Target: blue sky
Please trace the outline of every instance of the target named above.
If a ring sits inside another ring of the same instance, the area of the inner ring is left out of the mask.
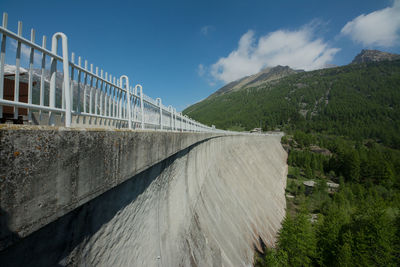
[[[31,27],[35,28],[38,44],[43,34],[49,37],[54,33],[60,31],[65,33],[69,39],[69,50],[117,77],[124,74],[130,76],[131,84],[141,83],[146,94],[154,98],[161,97],[165,105],[172,104],[179,110],[204,98],[229,81],[254,73],[265,67],[279,64],[310,70],[320,68],[328,64],[345,65],[363,48],[377,49],[400,54],[400,0],[364,0],[360,1],[344,0],[327,1],[313,0],[291,0],[269,1],[265,0],[187,1],[84,1],[72,0],[66,1],[54,0],[50,1],[2,0],[0,4],[0,12],[7,12],[9,16],[9,28],[16,31],[18,19],[24,23],[23,35],[28,38]]]

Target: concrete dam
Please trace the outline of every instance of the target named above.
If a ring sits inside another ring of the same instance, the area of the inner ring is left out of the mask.
[[[286,163],[287,155],[280,143],[280,135],[232,135],[228,134],[122,130],[118,131],[73,129],[49,127],[7,126],[0,127],[1,166],[0,173],[0,266],[252,266],[255,248],[261,239],[268,245],[272,245],[285,215],[286,202],[284,192],[286,184],[287,167]]]

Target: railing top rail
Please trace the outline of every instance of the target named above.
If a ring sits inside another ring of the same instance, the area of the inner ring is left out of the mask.
[[[23,44],[30,46],[37,50],[50,56],[60,61],[64,60],[63,59],[62,57],[58,55],[53,53],[49,50],[17,34],[7,29],[2,26],[0,26],[0,33],[4,34],[9,37],[11,37],[16,40],[22,43]]]

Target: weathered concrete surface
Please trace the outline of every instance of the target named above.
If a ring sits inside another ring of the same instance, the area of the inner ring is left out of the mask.
[[[274,136],[259,137],[251,136],[228,136],[206,140],[178,153],[99,196],[4,250],[0,252],[0,262],[5,266],[177,266],[248,266],[252,264],[254,246],[260,236],[270,246],[285,214],[285,200],[284,191],[287,171],[286,154],[280,144],[280,137]]]
[[[112,130],[116,129],[120,129],[127,128],[127,122],[108,119],[94,117],[88,116],[84,116],[76,115],[72,114],[71,121],[71,127],[90,128],[98,129],[99,128]],[[42,117],[38,111],[33,111],[31,115],[32,119],[30,123],[32,125],[49,125],[49,116],[47,112],[42,112]],[[55,126],[61,127],[65,127],[65,118],[64,114],[54,114],[53,122]],[[146,129],[157,129],[160,127],[154,126],[154,128],[147,125]],[[140,124],[135,127],[140,129]]]
[[[120,131],[69,129],[56,127],[0,125],[0,251],[10,245],[19,237],[24,237],[103,193],[146,169],[180,151],[198,142],[219,136],[215,134],[142,131]]]

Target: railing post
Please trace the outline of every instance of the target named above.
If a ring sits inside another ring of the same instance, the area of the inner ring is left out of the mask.
[[[179,113],[180,119],[180,131],[183,132],[183,118],[181,112]]]
[[[30,51],[29,67],[28,88],[28,103],[31,104],[32,104],[32,93],[33,75],[33,70],[34,52],[34,48],[31,48]],[[33,44],[35,41],[35,30],[33,29],[31,29],[31,40],[30,40]],[[28,109],[28,121],[31,122],[32,120],[32,113],[31,109]]]
[[[187,122],[187,117],[188,116],[184,115],[185,120],[184,125],[184,130],[187,131],[188,129],[188,124],[187,126],[188,120]]]
[[[49,106],[52,108],[56,107],[55,106],[55,97],[56,83],[57,65],[57,61],[56,59],[52,57],[51,59],[50,80],[49,99]],[[54,126],[54,115],[52,111],[50,111],[49,114],[49,124],[52,126]],[[54,49],[57,53],[57,44],[58,43],[53,41],[52,44],[52,53]],[[53,48],[55,45],[56,47],[54,48]],[[54,35],[53,38],[54,40]]]
[[[168,107],[168,109],[170,113],[170,130],[173,131],[173,108],[170,104]]]
[[[123,87],[123,79],[125,79],[125,86],[127,102],[128,122],[128,128],[131,129],[132,129],[131,119],[131,115],[130,98],[130,94],[129,79],[126,75],[122,75],[120,78],[120,85],[122,89]]]
[[[133,115],[134,125],[134,129],[136,129],[137,125],[137,88],[135,87],[136,88],[132,88],[134,92],[133,101]]]
[[[69,71],[68,48],[68,41],[67,37],[64,33],[58,32],[53,35],[52,40],[52,53],[55,54],[57,53],[58,43],[58,39],[62,39],[62,51],[64,80],[63,85],[64,83],[64,87],[65,111],[65,126],[70,128],[71,124],[71,99],[70,84],[69,80],[70,78]],[[51,65],[52,69],[51,75],[50,94],[50,107],[55,107],[55,95],[56,97],[55,91],[57,68],[57,60],[53,57]],[[54,126],[54,116],[52,111],[50,117],[50,124]]]
[[[105,114],[104,115],[104,110],[103,106],[104,100],[103,98],[106,86],[104,83],[103,79],[104,79],[103,73],[104,75],[103,69],[101,69],[100,72],[100,76],[102,80],[101,79],[100,92],[100,101],[99,114],[104,116]]]
[[[90,64],[90,73],[91,73],[90,77],[90,81],[89,96],[89,112],[87,113],[92,114],[94,113],[92,113],[93,107],[92,103],[93,101],[93,85],[94,87],[93,83],[94,79],[93,72],[93,64]]]
[[[21,45],[22,45],[20,41],[17,41],[16,56],[16,62],[15,64],[16,68],[15,72],[14,95],[14,100],[15,102],[19,102],[19,97],[20,77],[20,70],[21,50]],[[22,37],[22,22],[20,21],[18,21],[18,36]],[[18,119],[19,111],[18,107],[14,107],[14,119]]]
[[[94,94],[94,114],[97,115],[98,113],[98,95],[99,87],[98,89],[99,83],[99,79],[97,78],[99,74],[99,71],[98,73],[99,68],[97,66],[95,69],[95,73],[97,77],[96,78],[96,83],[94,89],[95,93]]]
[[[70,92],[71,104],[70,102],[71,107],[71,111],[75,110],[73,108],[74,103],[73,100],[74,84],[74,75],[75,71],[72,65],[71,64],[71,69],[70,86]],[[71,55],[71,63],[75,64],[75,53],[72,52]]]
[[[160,130],[163,130],[163,119],[162,115],[163,117],[162,112],[163,114],[162,109],[162,102],[161,98],[156,98],[156,100],[160,108]]]
[[[85,73],[84,71],[84,85],[83,102],[83,112],[86,113],[87,113],[87,96],[88,80],[90,77],[88,79],[88,75],[86,71]],[[88,63],[86,59],[84,62],[84,68],[87,72],[88,69]]]
[[[77,88],[78,92],[77,93],[77,106],[76,110],[78,114],[81,112],[81,70],[78,71],[78,76],[77,81],[78,79]],[[81,58],[79,55],[78,60],[78,66],[81,67]]]
[[[177,113],[176,115],[176,110],[174,107],[173,111],[174,109],[174,119],[173,124],[174,122],[173,126],[174,124],[174,129],[176,132],[177,128],[177,124],[176,121],[177,117],[176,119]]]
[[[46,61],[46,54],[42,52],[41,72],[40,79],[40,101],[39,99],[40,106],[44,106],[44,77]],[[43,36],[42,41],[42,48],[46,48],[46,44],[47,40],[46,36]],[[42,110],[40,110],[39,113],[39,120],[42,120]]]
[[[4,71],[5,63],[6,43],[6,35],[4,34],[2,34],[1,42],[0,61],[0,99],[3,99],[4,97]],[[7,27],[8,18],[8,14],[4,12],[3,14],[2,27],[6,29]],[[0,118],[3,118],[3,106],[0,105]]]
[[[141,128],[143,129],[145,128],[144,121],[144,114],[143,97],[143,90],[141,85],[139,84],[135,86],[135,88],[138,87],[140,88],[140,98],[141,114]]]

